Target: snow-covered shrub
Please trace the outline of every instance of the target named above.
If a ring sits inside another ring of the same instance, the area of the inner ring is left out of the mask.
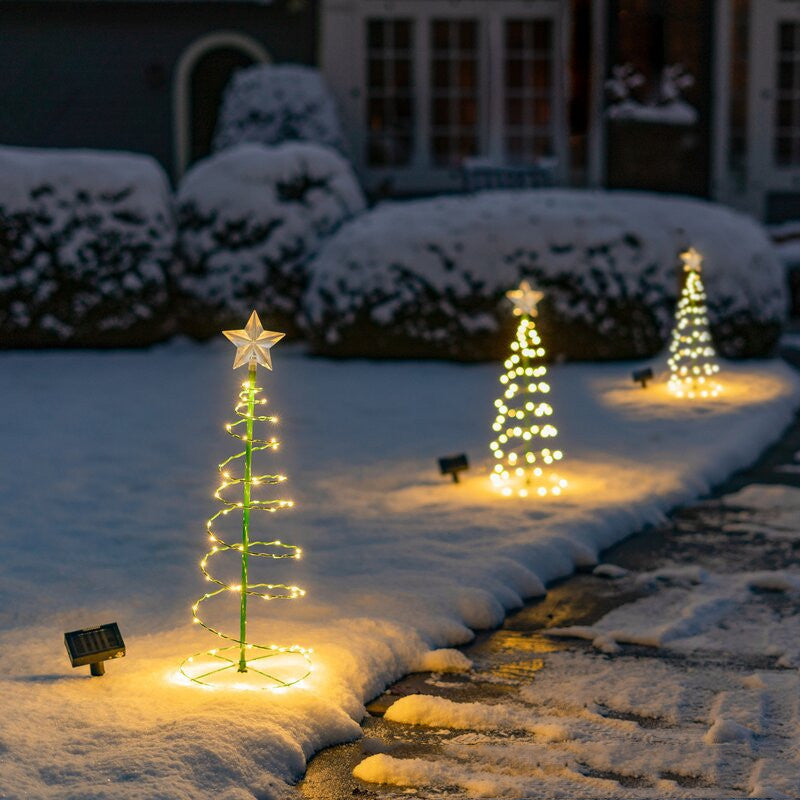
[[[294,140],[313,142],[344,151],[344,140],[341,123],[335,100],[319,71],[310,67],[286,64],[280,65],[261,64],[236,72],[225,91],[214,139],[214,149],[218,151],[245,142],[250,142],[271,145]]]
[[[168,276],[174,252],[175,234],[168,183],[160,166],[149,157],[124,153],[0,148],[0,340],[3,346],[83,345],[104,346],[147,344],[165,336],[167,324]]]
[[[680,279],[678,252],[692,244],[705,256],[704,279],[709,299],[712,331],[724,356],[750,356],[768,353],[778,337],[787,306],[783,272],[771,243],[757,222],[726,208],[699,200],[626,192],[613,193],[570,190],[499,192],[385,204],[347,224],[325,245],[311,266],[313,277],[305,300],[305,325],[316,352],[339,356],[438,357],[472,360],[504,357],[515,323],[503,293],[526,277],[546,292],[538,323],[550,355],[575,359],[647,357],[661,350],[670,334]]]
[[[267,324],[289,326],[287,332],[292,332],[300,299],[307,283],[306,261],[345,220],[364,209],[365,200],[349,164],[333,150],[307,143],[288,143],[274,148],[248,143],[223,151],[201,162],[186,174],[178,190],[177,209],[182,269],[178,281],[185,331],[199,338],[215,334],[221,325],[239,325],[255,307]]]

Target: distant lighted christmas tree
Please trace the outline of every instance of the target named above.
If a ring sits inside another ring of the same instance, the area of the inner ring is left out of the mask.
[[[682,294],[677,307],[675,324],[673,329],[668,362],[670,373],[668,388],[675,396],[693,399],[716,397],[722,389],[714,377],[720,370],[709,327],[705,291],[701,277],[702,257],[693,247],[681,254],[686,276]]]
[[[514,313],[521,318],[500,381],[504,388],[503,395],[494,402],[498,413],[492,426],[496,436],[489,446],[496,461],[490,476],[491,482],[504,496],[559,495],[568,483],[556,474],[552,466],[563,458],[563,452],[550,443],[559,433],[550,420],[554,410],[547,400],[551,387],[546,380],[547,369],[542,360],[545,354],[534,320],[537,315],[537,305],[543,296],[524,280],[517,289],[506,293],[515,306]]]

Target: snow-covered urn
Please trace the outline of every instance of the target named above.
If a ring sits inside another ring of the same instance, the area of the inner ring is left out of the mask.
[[[313,142],[344,151],[342,127],[335,100],[319,71],[310,67],[286,64],[281,65],[261,64],[237,72],[226,89],[214,138],[214,149],[218,151],[245,142],[252,142],[270,145],[293,140]]]
[[[168,331],[168,272],[174,256],[175,230],[167,179],[159,165],[150,157],[132,154],[74,150],[42,150],[0,147],[0,340],[3,346],[119,346],[147,344],[164,337]]]
[[[578,359],[649,357],[659,351],[667,341],[679,288],[680,252],[691,244],[703,254],[711,326],[719,352],[726,356],[753,356],[768,353],[777,340],[786,311],[787,294],[782,268],[764,230],[747,216],[704,201],[642,193],[563,190],[500,192],[384,204],[346,225],[325,245],[311,265],[313,275],[305,301],[305,325],[316,352],[339,356],[440,357],[469,360],[502,358],[515,324],[502,295],[525,278],[546,293],[537,324],[548,344],[548,356]]]
[[[348,163],[333,150],[309,143],[288,143],[274,148],[248,143],[231,148],[202,161],[186,174],[178,190],[177,203],[181,273],[178,280],[184,331],[200,338],[216,334],[221,325],[229,327],[256,307],[270,325],[292,334],[300,299],[307,285],[306,261],[342,223],[365,208],[364,196]]]

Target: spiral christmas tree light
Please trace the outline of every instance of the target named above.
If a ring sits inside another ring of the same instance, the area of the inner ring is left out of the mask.
[[[302,597],[306,592],[297,586],[281,583],[253,583],[250,575],[251,559],[283,560],[301,558],[301,548],[278,540],[257,541],[252,534],[253,511],[274,513],[291,508],[294,501],[281,498],[256,499],[255,494],[265,487],[276,487],[286,482],[286,476],[279,474],[256,474],[253,469],[253,454],[262,451],[277,450],[279,443],[275,437],[264,439],[255,437],[256,426],[277,425],[277,417],[256,412],[269,401],[259,396],[261,388],[256,385],[257,364],[273,369],[269,350],[285,334],[264,330],[254,310],[244,330],[222,332],[237,348],[233,369],[248,364],[248,376],[241,389],[235,410],[238,420],[225,426],[228,434],[244,445],[244,449],[228,458],[218,466],[221,482],[213,497],[223,506],[207,521],[207,534],[213,545],[199,563],[205,579],[218,587],[202,595],[192,606],[193,622],[231,644],[199,653],[185,659],[180,668],[181,673],[193,682],[207,686],[231,685],[252,688],[287,688],[302,681],[311,672],[310,649],[296,645],[258,644],[247,641],[248,599],[290,600]],[[239,596],[239,636],[226,633],[205,621],[199,610],[208,601],[226,593]],[[223,554],[236,554],[240,563],[240,583],[232,583],[220,579],[211,572],[210,561]],[[241,515],[241,541],[227,542],[217,527],[230,514]]]
[[[710,398],[718,396],[722,386],[713,378],[720,370],[709,327],[705,291],[701,277],[702,257],[693,247],[681,254],[686,278],[677,309],[675,323],[672,334],[668,362],[670,372],[668,387],[671,393],[680,398]]]
[[[547,369],[542,359],[545,354],[534,320],[537,315],[537,305],[543,295],[523,280],[519,289],[507,292],[507,297],[515,304],[514,314],[521,317],[509,356],[504,363],[505,371],[499,379],[504,388],[503,395],[494,402],[497,412],[492,428],[496,435],[490,446],[495,463],[490,476],[491,483],[505,496],[560,495],[567,484],[566,480],[555,473],[552,466],[563,458],[563,453],[549,442],[557,436],[558,431],[549,420],[554,410],[544,397],[550,393],[550,387],[546,380]]]

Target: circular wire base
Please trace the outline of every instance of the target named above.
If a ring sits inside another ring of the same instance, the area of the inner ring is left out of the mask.
[[[187,658],[180,664],[180,673],[189,680],[199,685],[214,688],[273,690],[285,689],[299,684],[312,673],[309,651],[303,648],[253,645],[246,645],[245,670],[240,670],[240,645],[236,645],[203,651]]]

